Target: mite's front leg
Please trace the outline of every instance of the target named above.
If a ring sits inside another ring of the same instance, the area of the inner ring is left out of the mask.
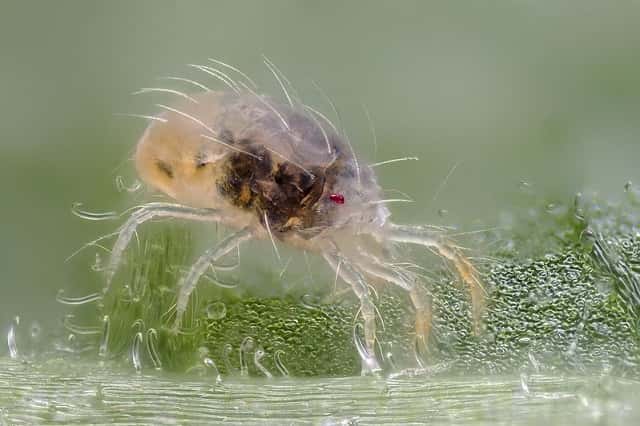
[[[140,207],[134,212],[120,229],[117,240],[112,250],[109,262],[105,270],[106,282],[105,292],[107,291],[116,272],[121,262],[123,253],[130,241],[137,227],[143,223],[154,218],[161,217],[189,219],[193,220],[219,222],[221,218],[218,210],[201,208],[194,208],[172,203],[161,203],[157,202],[144,205]]]
[[[431,229],[415,226],[410,226],[390,224],[386,235],[393,241],[420,245],[435,249],[438,254],[452,262],[458,273],[469,289],[471,295],[472,309],[474,324],[474,333],[479,334],[481,321],[481,317],[485,303],[485,293],[479,280],[477,272],[469,260],[461,254],[459,249],[442,235],[442,232]]]
[[[237,247],[244,241],[252,238],[253,234],[250,228],[245,228],[227,237],[223,240],[215,247],[208,249],[192,266],[186,275],[180,281],[178,285],[178,296],[176,306],[176,317],[173,329],[174,332],[179,331],[184,313],[188,304],[190,294],[196,286],[200,277],[201,277],[210,265]]]
[[[393,266],[378,259],[361,248],[364,254],[357,263],[358,267],[366,274],[370,276],[376,277],[395,285],[407,291],[415,310],[415,329],[416,333],[415,346],[419,353],[426,353],[428,350],[428,343],[431,331],[432,319],[432,313],[431,298],[423,286],[419,281],[416,275],[406,270],[402,270],[398,269]],[[420,357],[416,358],[420,363]]]
[[[376,309],[371,299],[369,288],[363,276],[352,266],[350,262],[336,255],[325,253],[323,256],[327,262],[340,278],[350,285],[353,291],[360,300],[362,317],[364,322],[365,345],[367,354],[363,357],[361,353],[363,374],[370,372],[375,374],[381,370],[375,354],[375,336],[376,328],[375,317]]]

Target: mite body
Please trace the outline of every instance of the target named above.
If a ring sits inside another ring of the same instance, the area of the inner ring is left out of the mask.
[[[256,237],[271,233],[276,239],[306,250],[323,251],[322,243],[329,240],[320,237],[346,225],[384,224],[389,214],[385,206],[379,202],[381,193],[371,169],[362,169],[347,144],[330,126],[322,127],[318,118],[312,119],[309,112],[302,112],[267,98],[214,91],[192,96],[193,101],[185,101],[163,112],[147,129],[137,146],[135,157],[138,174],[149,185],[187,206],[218,209],[224,212],[221,222],[236,229],[252,225]]]
[[[387,282],[407,290],[416,315],[416,343],[422,350],[426,348],[430,330],[431,316],[430,297],[418,275],[395,260],[393,246],[399,244],[417,244],[431,249],[451,262],[470,291],[476,328],[479,323],[483,299],[482,289],[473,266],[440,232],[431,227],[396,225],[390,221],[390,214],[372,168],[358,160],[348,141],[324,115],[298,101],[292,100],[283,85],[288,104],[258,94],[247,85],[211,67],[199,66],[208,71],[223,74],[230,91],[207,90],[191,95],[182,94],[180,102],[169,105],[159,104],[162,112],[154,117],[136,146],[135,163],[139,176],[146,184],[173,199],[173,203],[149,203],[136,210],[120,230],[106,272],[109,283],[137,226],[153,218],[168,217],[215,222],[234,230],[232,234],[204,253],[178,283],[175,330],[179,329],[191,293],[201,276],[211,264],[250,239],[271,239],[274,245],[278,242],[321,255],[339,277],[351,287],[360,301],[364,330],[363,371],[375,371],[380,369],[375,353],[376,310],[370,292],[370,283]]]

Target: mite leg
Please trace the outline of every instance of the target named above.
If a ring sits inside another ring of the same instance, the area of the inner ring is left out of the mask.
[[[478,335],[480,328],[480,320],[485,303],[484,290],[477,276],[477,272],[469,260],[460,253],[460,250],[444,237],[440,231],[416,226],[408,226],[391,224],[389,228],[387,236],[393,241],[412,244],[416,244],[435,249],[439,255],[449,260],[453,264],[461,278],[469,288],[471,296],[473,320],[474,320],[474,332]]]
[[[196,286],[200,278],[211,264],[237,247],[244,241],[253,237],[252,231],[248,228],[243,229],[227,237],[223,240],[215,247],[208,249],[192,266],[186,275],[179,281],[178,288],[178,296],[176,306],[176,317],[173,330],[176,331],[180,330],[183,315],[186,310],[191,293]]]
[[[353,291],[360,300],[362,317],[364,322],[365,348],[367,353],[366,355],[361,354],[363,369],[363,374],[368,372],[375,373],[381,370],[375,355],[375,332],[376,328],[375,319],[375,307],[371,299],[368,286],[363,276],[346,260],[335,255],[324,253],[324,258],[331,267],[346,283],[350,285]]]
[[[386,264],[373,256],[367,256],[367,259],[357,264],[363,272],[368,275],[377,277],[401,288],[408,292],[415,311],[416,348],[423,353],[428,352],[428,342],[431,330],[432,318],[432,313],[431,298],[424,288],[419,282],[417,276],[407,271],[402,271],[396,270],[393,266]]]
[[[111,281],[121,262],[123,253],[130,241],[137,227],[143,223],[154,218],[160,217],[179,218],[203,221],[211,221],[216,222],[220,221],[221,217],[218,211],[211,209],[193,208],[171,203],[150,203],[140,207],[134,212],[120,229],[117,240],[112,250],[109,262],[105,270],[106,280],[107,284],[104,291],[108,291]]]

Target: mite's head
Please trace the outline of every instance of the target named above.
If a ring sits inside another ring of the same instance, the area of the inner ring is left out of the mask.
[[[323,195],[319,198],[314,208],[316,222],[325,224],[327,232],[344,233],[346,228],[351,228],[355,233],[366,232],[368,227],[378,227],[383,225],[390,214],[385,205],[378,202],[380,198],[380,189],[376,182],[375,177],[369,167],[363,167],[357,170],[357,165],[350,157],[342,161],[337,161],[325,170],[325,187]]]
[[[150,124],[137,144],[135,159],[136,168],[139,176],[149,186],[164,193],[180,203],[197,207],[212,207],[216,192],[214,183],[218,169],[215,164],[227,153],[218,145],[202,136],[208,132],[202,126],[194,125],[194,121],[174,112],[169,111],[159,116],[159,120]],[[205,110],[202,103],[191,106],[182,106],[181,111],[186,111],[191,115],[203,119],[216,113],[211,110]],[[206,103],[211,106],[212,102]]]

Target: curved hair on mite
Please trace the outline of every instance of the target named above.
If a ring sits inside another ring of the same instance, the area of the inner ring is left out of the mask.
[[[152,202],[138,207],[119,230],[105,273],[108,287],[122,260],[123,254],[138,226],[154,218],[172,218],[216,223],[234,231],[199,257],[178,283],[174,331],[179,331],[190,295],[209,266],[251,239],[266,239],[321,256],[338,277],[351,288],[359,300],[364,337],[363,372],[374,372],[381,369],[375,355],[376,313],[372,291],[372,284],[388,283],[406,290],[415,311],[416,348],[426,349],[431,327],[431,297],[420,276],[398,258],[396,245],[417,245],[425,247],[450,262],[470,292],[474,330],[478,332],[484,301],[484,291],[472,264],[440,229],[430,226],[401,225],[392,222],[386,200],[375,176],[374,167],[383,163],[368,165],[359,160],[345,135],[324,115],[298,98],[289,81],[271,61],[264,57],[264,62],[284,91],[283,101],[262,94],[252,79],[233,66],[212,59],[205,65],[189,65],[224,88],[216,91],[201,82],[181,77],[167,77],[171,82],[189,85],[195,91],[190,93],[168,88],[145,88],[135,93],[161,92],[175,97],[175,103],[157,104],[158,115],[146,115],[150,123],[139,140],[135,152],[135,164],[139,177],[146,185],[170,198],[172,202]]]

